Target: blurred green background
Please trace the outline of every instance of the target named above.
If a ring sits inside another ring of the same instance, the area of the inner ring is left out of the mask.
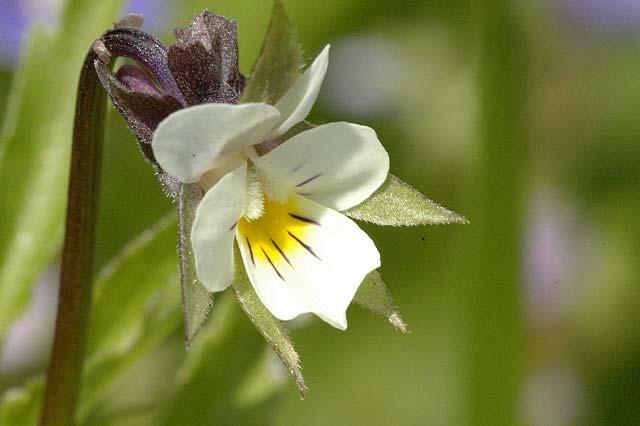
[[[371,234],[383,256],[382,273],[412,333],[402,336],[382,319],[355,307],[349,308],[349,329],[343,333],[315,319],[294,322],[292,333],[310,391],[304,402],[286,378],[281,392],[259,408],[257,420],[226,419],[218,422],[288,425],[628,425],[640,424],[640,267],[640,225],[640,124],[640,2],[607,0],[493,1],[489,2],[345,0],[283,1],[310,59],[327,43],[332,44],[329,72],[310,121],[317,123],[344,120],[374,127],[391,156],[391,171],[433,199],[470,219],[470,225],[411,228],[362,227]],[[125,244],[172,210],[119,114],[109,111],[98,241],[98,265],[105,265]],[[125,413],[115,424],[157,424],[151,412],[171,394],[176,373],[185,360],[180,326],[126,369],[101,401],[103,411]],[[0,362],[0,392],[45,370],[55,311],[56,266],[29,272],[40,279],[27,313],[5,333]],[[241,70],[247,75],[257,55],[271,12],[271,1],[225,0],[148,1],[124,5],[127,11],[142,11],[148,18],[143,28],[172,43],[172,28],[186,25],[191,17],[205,8],[238,20]],[[21,79],[19,60],[24,31],[35,21],[44,22],[51,32],[66,19],[81,30],[58,36],[89,40],[64,67],[79,71],[81,54],[105,28],[91,28],[81,15],[60,16],[61,2],[2,1],[0,108],[6,137],[15,119],[4,112],[12,79]],[[236,387],[232,373],[203,384],[185,398],[206,407],[208,392]],[[239,339],[232,333],[219,353],[249,358],[262,350],[258,342],[232,352]],[[58,75],[53,61],[41,78],[69,79],[66,87],[75,87],[74,75]],[[193,415],[173,424],[212,424],[194,407]],[[138,405],[149,408],[128,419],[126,407]],[[218,352],[211,351],[203,365],[219,363]],[[30,125],[36,126],[48,111],[38,111]],[[270,377],[249,385],[258,393]],[[7,221],[0,222],[0,245],[9,236],[2,236]],[[49,237],[59,247],[59,235]],[[0,196],[12,197],[11,188]]]

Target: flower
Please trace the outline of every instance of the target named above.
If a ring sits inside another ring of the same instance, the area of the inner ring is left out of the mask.
[[[346,310],[365,276],[380,265],[380,256],[373,242],[355,223],[339,212],[363,202],[386,180],[390,160],[373,130],[367,127],[341,122],[317,126],[292,136],[264,155],[259,156],[255,145],[278,141],[295,125],[305,119],[316,99],[327,69],[329,45],[274,106],[262,103],[233,104],[213,103],[185,108],[171,114],[158,125],[152,140],[153,154],[163,170],[183,183],[199,183],[206,192],[198,207],[191,234],[191,239],[198,278],[210,292],[225,290],[232,282],[234,259],[234,239],[238,245],[247,274],[260,299],[275,317],[286,320],[311,311],[333,326],[344,330],[347,326]]]

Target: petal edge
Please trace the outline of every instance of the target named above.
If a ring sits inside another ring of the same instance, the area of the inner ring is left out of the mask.
[[[275,106],[280,112],[282,116],[282,122],[272,134],[273,138],[279,136],[287,132],[291,127],[305,119],[311,110],[316,100],[327,71],[329,56],[329,45],[327,45],[316,58],[312,64],[307,69],[280,99],[276,102]]]

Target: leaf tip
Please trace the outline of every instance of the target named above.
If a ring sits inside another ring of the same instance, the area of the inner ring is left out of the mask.
[[[301,374],[297,374],[293,373],[295,377],[296,385],[297,385],[299,394],[300,400],[305,400],[308,392],[308,387],[307,387]]]
[[[393,311],[388,318],[389,322],[399,331],[403,334],[410,334],[410,332],[407,325],[403,320],[400,315],[398,311]]]
[[[470,221],[464,216],[454,212],[450,212],[451,214],[450,224],[470,224]]]
[[[209,293],[209,297],[205,298],[205,305],[200,308],[199,311],[201,316],[199,318],[191,319],[187,319],[187,316],[185,316],[185,346],[187,350],[189,349],[195,340],[196,336],[197,336],[209,317],[214,303],[214,297]],[[193,283],[198,285],[200,283]]]
[[[274,14],[277,10],[280,13],[284,13],[285,11],[284,6],[281,0],[273,0],[273,10]]]

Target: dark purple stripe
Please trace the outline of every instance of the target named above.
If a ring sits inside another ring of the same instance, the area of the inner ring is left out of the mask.
[[[318,173],[317,175],[311,177],[300,183],[296,185],[296,187],[300,187],[305,185],[311,182],[316,179],[322,175],[322,173]]]
[[[275,266],[274,264],[262,246],[261,249],[263,253],[267,259],[269,263],[279,277],[284,281],[286,280],[284,278]]]
[[[314,224],[320,226],[320,223],[317,221],[313,219],[298,215],[291,213],[289,213],[289,216],[300,221],[307,223]]]
[[[273,239],[271,239],[271,241],[278,251],[289,265],[292,266],[292,265],[285,253],[283,251]]]
[[[251,260],[253,265],[255,266],[255,262],[254,255],[253,253],[251,244],[247,236],[246,238],[246,242],[248,246],[250,253]]]
[[[306,164],[306,161],[300,164],[292,170],[292,174],[293,173],[297,172],[300,168]]]
[[[301,245],[311,254],[319,260],[321,260],[309,245],[306,244],[296,236],[289,231],[287,231],[289,235]]]

